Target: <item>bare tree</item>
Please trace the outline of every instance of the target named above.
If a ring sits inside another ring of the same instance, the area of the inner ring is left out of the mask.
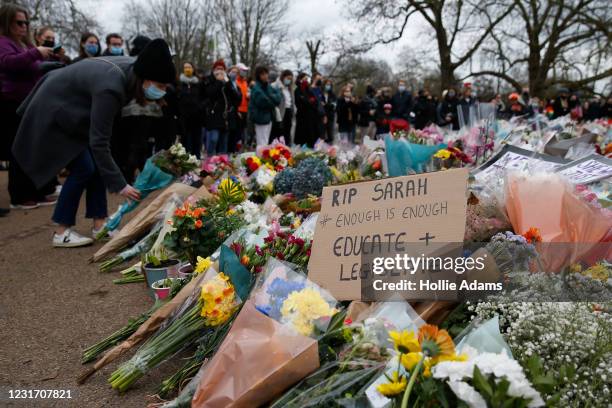
[[[361,56],[345,56],[343,63],[335,68],[332,73],[326,76],[333,79],[336,85],[341,87],[349,82],[355,83],[355,89],[357,93],[363,93],[367,85],[370,84],[376,87],[389,86],[393,79],[393,73],[388,63],[377,59],[360,57]],[[333,71],[326,66],[327,73]]]
[[[212,22],[208,11],[211,7],[209,0],[147,0],[146,7],[141,3],[132,1],[126,10],[123,26],[124,32],[133,34],[143,34],[153,37],[161,37],[166,40],[174,53],[179,64],[189,60],[201,67],[209,63],[214,50],[214,43],[212,39]]]
[[[515,7],[507,24],[502,24],[492,35],[490,43],[482,49],[489,60],[499,62],[494,69],[485,69],[470,73],[474,75],[490,75],[503,79],[519,90],[522,85],[512,73],[512,69],[525,72],[531,95],[542,95],[555,86],[561,85],[579,89],[595,82],[612,76],[610,32],[612,14],[609,0],[513,0]]]
[[[288,0],[214,0],[214,12],[225,44],[231,60],[235,63],[241,62],[248,66],[254,66],[260,62],[261,57],[265,54],[269,57],[273,55],[279,39],[283,36],[286,28],[281,22],[286,12],[288,5]]]
[[[473,57],[482,44],[490,35],[497,25],[507,17],[514,7],[514,3],[508,0],[456,0],[452,1],[442,0],[405,0],[401,2],[394,0],[360,0],[347,3],[353,11],[353,16],[363,25],[376,29],[375,36],[376,40],[370,42],[371,46],[378,44],[386,44],[401,39],[410,21],[416,21],[419,16],[435,35],[435,43],[437,47],[441,87],[444,89],[454,85],[456,71]]]
[[[96,20],[77,6],[75,0],[33,0],[11,1],[1,0],[0,4],[11,3],[18,3],[27,9],[30,14],[30,19],[34,26],[34,28],[46,25],[53,27],[65,49],[73,52],[78,51],[81,33],[88,31],[97,31],[101,28]]]
[[[323,53],[322,40],[320,39],[314,39],[312,40],[306,40],[305,44],[307,48],[310,62],[310,67],[311,73],[317,72],[317,64],[319,60]]]

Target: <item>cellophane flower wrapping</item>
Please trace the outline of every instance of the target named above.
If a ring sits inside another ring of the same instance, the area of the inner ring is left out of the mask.
[[[258,310],[269,317],[305,336],[318,337],[325,332],[332,316],[338,311],[335,306],[337,302],[329,293],[307,279],[304,275],[294,271],[290,266],[274,258],[270,258],[266,265],[264,273],[260,276],[253,291],[252,297]]]
[[[572,186],[557,174],[543,173],[520,173],[514,172],[507,175],[505,202],[507,213],[513,228],[517,234],[524,234],[532,228],[538,228],[542,242],[536,245],[545,272],[557,272],[572,263],[579,261],[593,249],[600,241],[604,240],[612,227],[612,217],[609,210],[597,208],[576,195]]]
[[[131,359],[120,366],[111,376],[109,380],[113,388],[123,392],[148,371],[169,359],[185,348],[193,344],[214,331],[222,328],[237,310],[241,302],[228,276],[222,272],[217,272],[212,265],[204,274],[190,296],[177,308],[172,316],[164,322],[156,334],[147,340]]]
[[[161,217],[159,215],[164,213],[164,208],[170,202],[174,200],[172,196],[176,194],[180,200],[184,200],[188,196],[192,195],[201,199],[212,197],[205,186],[198,189],[181,183],[173,183],[153,199],[147,206],[143,208],[126,224],[116,233],[114,237],[95,253],[92,260],[95,262],[105,259],[115,252],[123,248],[132,241],[145,234]]]
[[[306,277],[292,270],[290,266],[272,257],[259,277],[249,299],[244,305],[223,343],[216,354],[206,366],[201,380],[191,405],[196,408],[225,406],[254,407],[268,403],[319,367],[319,353],[316,339],[323,335],[336,311],[336,302],[331,296],[314,284],[308,281]]]
[[[421,173],[425,171],[425,167],[431,160],[432,155],[441,149],[446,147],[446,144],[429,145],[412,143],[404,138],[396,139],[390,135],[385,136],[385,149],[389,176],[393,177],[406,175],[416,173]]]

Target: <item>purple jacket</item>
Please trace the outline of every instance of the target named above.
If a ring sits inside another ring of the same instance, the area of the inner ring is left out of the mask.
[[[4,36],[0,36],[0,97],[4,99],[20,102],[24,100],[41,76],[39,68],[39,64],[43,59],[41,53],[33,46],[29,46],[27,50],[22,48],[10,38]]]

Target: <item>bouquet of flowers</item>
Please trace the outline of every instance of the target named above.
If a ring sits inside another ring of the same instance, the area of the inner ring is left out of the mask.
[[[162,228],[162,224],[158,222],[148,234],[133,246],[121,252],[113,258],[100,264],[100,272],[108,272],[117,266],[132,258],[147,252],[152,248],[159,233]]]
[[[257,148],[256,154],[249,155],[241,160],[242,164],[246,169],[248,175],[250,175],[262,167],[265,167],[273,171],[280,171],[293,164],[293,160],[291,150],[285,145],[281,143],[276,143],[276,144]]]
[[[408,407],[427,407],[434,401],[443,406],[459,406],[459,401],[474,407],[500,406],[517,407],[535,407],[542,406],[543,402],[539,394],[530,384],[518,363],[504,354],[484,353],[476,355],[473,351],[458,355],[452,340],[446,331],[432,325],[426,324],[420,327],[417,336],[411,331],[391,331],[389,334],[398,355],[396,368],[385,374],[387,381],[377,385],[377,391],[403,408]]]
[[[233,315],[240,303],[229,277],[222,272],[217,273],[211,268],[195,296],[189,299],[186,306],[167,326],[163,328],[153,337],[148,340],[129,361],[121,365],[111,376],[108,381],[114,389],[124,392],[148,370],[156,366],[166,359],[198,339],[207,336],[214,335],[215,330],[219,330]]]
[[[257,155],[260,159],[263,165],[264,165],[272,170],[279,171],[291,165],[293,161],[291,151],[287,146],[281,143],[276,143],[270,146],[258,147],[257,150]]]
[[[174,175],[176,177],[181,177],[181,176],[197,169],[200,167],[200,162],[194,155],[190,155],[180,143],[172,145],[168,150],[161,151],[153,157],[153,163],[164,172]]]
[[[233,172],[233,168],[232,164],[227,155],[223,154],[222,155],[208,156],[202,164],[202,172],[216,179],[220,178],[224,174]]]
[[[248,188],[250,192],[249,198],[253,201],[260,203],[263,203],[267,197],[273,195],[274,191],[274,182],[276,174],[276,170],[272,170],[265,166],[261,166],[256,171],[251,174]]]
[[[256,285],[250,299],[246,302],[219,350],[207,364],[192,402],[192,407],[217,406],[261,406],[317,368],[319,363],[316,339],[325,333],[333,316],[337,312],[335,300],[327,293],[280,261],[271,259]],[[274,358],[270,358],[270,349],[274,354]]]
[[[500,330],[519,364],[526,368],[528,376],[546,401],[548,406],[605,406],[609,400],[612,379],[609,374],[609,362],[612,357],[612,319],[610,313],[602,310],[601,305],[585,302],[517,302],[513,300],[509,302],[483,302],[469,306],[476,319],[488,319],[496,315],[499,316]]]
[[[312,241],[307,241],[290,233],[280,232],[279,229],[270,231],[268,236],[264,240],[264,245],[247,247],[244,243],[239,241],[231,244],[230,247],[237,255],[241,263],[251,271],[255,273],[261,272],[264,266],[270,258],[274,258],[292,263],[300,267],[305,268],[310,257]]]
[[[383,149],[378,149],[369,154],[369,155],[363,164],[361,169],[361,173],[364,178],[372,179],[376,179],[384,177],[383,159],[385,154]]]
[[[462,151],[460,147],[454,146],[448,146],[447,148],[441,149],[432,156],[433,165],[435,170],[439,170],[457,167],[465,167],[463,166],[469,164],[472,162],[471,158]]]

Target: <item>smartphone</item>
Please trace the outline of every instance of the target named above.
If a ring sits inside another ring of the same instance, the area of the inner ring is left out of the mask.
[[[62,44],[58,44],[53,47],[53,53],[57,54],[58,53],[59,53],[62,48]]]

